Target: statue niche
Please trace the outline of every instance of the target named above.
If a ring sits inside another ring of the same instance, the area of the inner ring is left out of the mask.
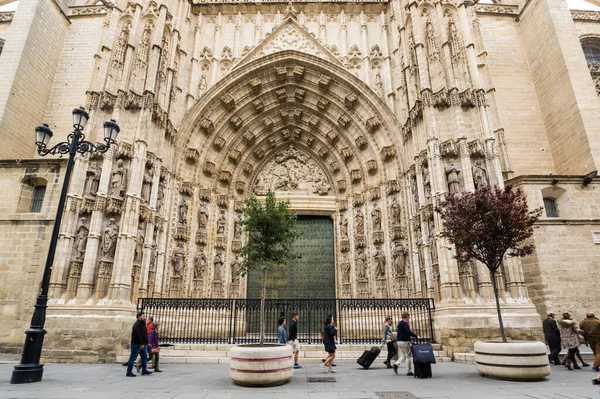
[[[256,195],[265,195],[269,190],[274,191],[293,191],[300,192],[304,191],[307,194],[328,195],[332,187],[328,178],[316,161],[309,156],[297,150],[294,146],[290,146],[267,163],[262,169],[255,180],[253,190]]]

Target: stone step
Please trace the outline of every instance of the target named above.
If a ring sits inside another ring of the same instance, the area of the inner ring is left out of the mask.
[[[454,353],[453,357],[453,361],[458,363],[475,364],[475,353]],[[581,346],[579,350],[582,357],[587,363],[593,363],[594,359],[594,355],[589,347]],[[566,355],[567,351],[563,349],[560,353],[559,357]]]
[[[172,347],[164,347],[161,351],[160,359],[161,363],[170,364],[208,364],[229,363],[229,353],[233,345],[193,344],[179,344]],[[370,349],[373,345],[339,345],[336,354],[336,361],[351,363],[355,362],[362,354],[365,350]],[[315,345],[303,344],[299,356],[301,363],[314,364],[318,364],[325,354],[322,345]],[[447,362],[452,360],[450,356],[443,350],[441,344],[433,344],[434,354],[439,362]],[[123,363],[127,361],[129,357],[129,350],[124,348],[121,353],[116,359],[116,363]],[[385,359],[388,353],[385,346],[378,358]]]

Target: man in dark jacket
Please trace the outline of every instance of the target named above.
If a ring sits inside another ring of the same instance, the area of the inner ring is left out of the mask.
[[[152,373],[147,370],[147,353],[145,349],[148,342],[148,335],[145,320],[145,316],[143,312],[139,312],[136,316],[137,320],[132,327],[131,348],[130,357],[128,363],[126,377],[134,377],[137,375],[132,373],[134,362],[138,355],[141,355],[141,359],[142,375],[147,375]]]
[[[299,317],[297,313],[292,313],[289,328],[289,333],[288,340],[287,344],[291,346],[293,350],[294,356],[294,369],[299,369],[303,367],[298,364],[299,353],[300,347],[298,339],[298,333],[297,324]]]
[[[600,371],[600,320],[596,318],[594,312],[588,312],[585,319],[580,323],[580,329],[584,331],[586,340],[591,348],[595,358],[594,360],[593,369],[596,371]]]
[[[399,358],[393,365],[394,372],[398,375],[398,366],[407,361],[407,375],[412,377],[412,354],[410,346],[410,338],[412,337],[419,338],[416,334],[410,330],[410,327],[408,321],[410,316],[408,312],[402,313],[402,318],[397,326],[397,339]]]
[[[555,315],[554,312],[547,312],[547,318],[543,322],[543,329],[544,335],[550,350],[549,359],[550,364],[559,365],[561,364],[559,357],[559,354],[561,350],[561,346],[560,333],[556,322],[554,319]]]

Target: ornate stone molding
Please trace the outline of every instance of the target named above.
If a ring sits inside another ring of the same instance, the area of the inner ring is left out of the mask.
[[[508,5],[486,4],[476,4],[475,7],[475,11],[478,13],[502,14],[512,15],[514,16],[518,15],[518,5]]]
[[[196,163],[198,160],[200,155],[197,149],[192,148],[188,148],[185,152],[185,158],[190,161],[194,163]]]
[[[90,6],[78,6],[70,7],[70,17],[84,16],[97,15],[105,15],[109,9],[104,5],[92,5]],[[0,22],[2,20],[0,14]]]
[[[589,11],[575,10],[571,10],[571,13],[573,20],[579,20],[596,21],[600,21],[600,11]]]
[[[15,12],[0,12],[0,23],[3,22],[10,22],[13,20]]]

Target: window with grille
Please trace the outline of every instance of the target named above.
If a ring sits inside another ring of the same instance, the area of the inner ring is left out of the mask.
[[[37,186],[34,188],[33,199],[31,205],[30,212],[32,212],[39,213],[41,210],[45,194],[46,188],[46,186]]]
[[[584,53],[588,67],[594,83],[597,94],[600,95],[600,38],[584,38],[581,42]]]
[[[556,199],[547,197],[543,199],[544,201],[544,205],[546,212],[546,216],[549,217],[558,217],[558,213],[556,203]]]

